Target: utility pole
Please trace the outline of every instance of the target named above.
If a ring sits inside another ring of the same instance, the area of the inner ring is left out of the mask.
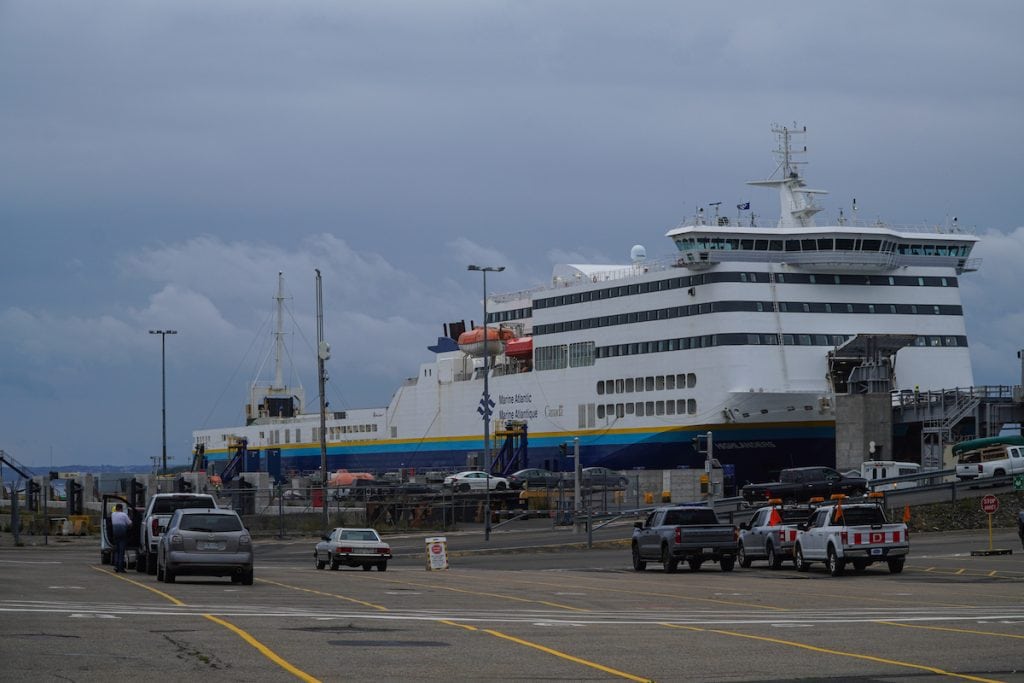
[[[328,532],[327,475],[326,419],[326,412],[327,404],[325,396],[326,371],[324,362],[330,358],[330,346],[324,339],[323,311],[322,280],[320,270],[315,268],[316,276],[316,306],[318,365],[318,380],[320,403],[320,429],[321,483],[322,527],[322,535],[326,536]]]
[[[166,335],[177,335],[177,330],[149,330],[149,334],[157,334],[161,335],[161,360],[162,414],[162,474],[167,475],[167,447],[166,424],[166,384],[165,361],[165,343]]]

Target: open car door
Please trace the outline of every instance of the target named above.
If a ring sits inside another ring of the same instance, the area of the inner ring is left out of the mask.
[[[134,508],[125,497],[115,494],[104,494],[102,500],[102,508],[100,529],[101,535],[101,564],[108,565],[112,563],[112,555],[114,547],[111,516],[117,503],[122,504],[132,520],[132,527],[129,532],[126,545],[126,565],[130,567],[134,566],[137,556],[140,535],[139,528],[142,518],[142,512]]]

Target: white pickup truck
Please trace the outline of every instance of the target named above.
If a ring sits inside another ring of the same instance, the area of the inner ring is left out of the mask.
[[[138,551],[136,565],[137,572],[157,573],[157,556],[159,540],[175,510],[182,508],[217,508],[218,506],[213,496],[208,494],[179,493],[153,494],[143,515],[139,531]]]
[[[844,504],[838,501],[817,508],[806,523],[800,525],[794,549],[794,558],[798,571],[807,572],[811,562],[824,562],[831,576],[841,576],[849,562],[857,572],[862,572],[869,565],[878,562],[886,562],[891,573],[899,573],[903,570],[906,557],[909,552],[909,538],[906,524],[887,522],[882,506],[872,503]]]

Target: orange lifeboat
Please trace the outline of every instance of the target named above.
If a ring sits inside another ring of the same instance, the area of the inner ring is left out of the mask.
[[[459,349],[473,357],[482,357],[484,353],[484,328],[487,332],[487,352],[492,356],[502,352],[506,342],[514,337],[514,333],[511,329],[490,327],[485,328],[479,327],[460,334],[458,340]]]
[[[354,485],[357,480],[374,481],[374,475],[366,472],[350,472],[345,469],[339,469],[329,476],[329,486],[337,486],[346,487]]]
[[[506,356],[521,359],[529,359],[532,355],[532,337],[522,337],[510,339],[506,342],[505,349]]]

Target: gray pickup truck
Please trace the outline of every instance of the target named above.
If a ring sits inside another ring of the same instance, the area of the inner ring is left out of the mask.
[[[658,508],[651,512],[645,521],[635,523],[631,541],[633,568],[637,571],[645,571],[648,560],[660,562],[666,572],[675,572],[680,561],[686,561],[692,571],[698,571],[705,560],[718,561],[722,571],[732,571],[736,562],[737,550],[737,535],[734,525],[720,523],[713,509],[703,506],[676,506]]]

